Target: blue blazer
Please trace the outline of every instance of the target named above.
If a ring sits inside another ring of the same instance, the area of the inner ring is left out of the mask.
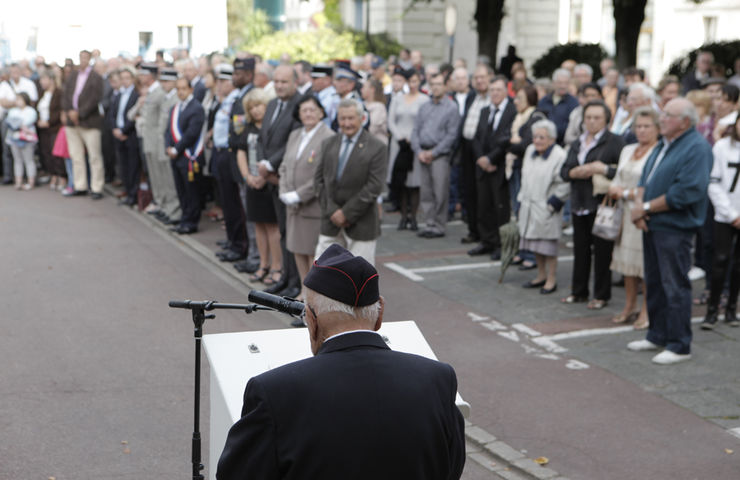
[[[183,156],[185,150],[194,148],[200,138],[205,120],[205,113],[201,104],[193,97],[188,103],[183,112],[180,113],[178,121],[179,129],[181,133],[180,141],[176,142],[172,135],[171,128],[172,117],[175,109],[179,108],[180,102],[174,105],[170,111],[170,120],[164,134],[166,148],[173,147],[177,150],[178,157]]]

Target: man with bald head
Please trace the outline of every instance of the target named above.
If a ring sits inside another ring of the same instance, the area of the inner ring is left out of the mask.
[[[241,417],[229,432],[216,475],[217,480],[252,478],[267,480],[279,479],[426,480],[453,480],[461,477],[465,459],[465,449],[463,417],[455,404],[457,381],[453,367],[433,360],[392,350],[378,331],[383,321],[384,301],[379,292],[378,271],[362,257],[356,256],[334,243],[316,261],[306,277],[305,318],[313,357],[279,367],[250,379],[245,390]]]
[[[660,117],[660,131],[663,136],[646,162],[635,196],[635,206],[631,212],[632,221],[643,231],[644,259],[644,279],[647,292],[647,305],[650,322],[646,339],[630,342],[627,348],[634,351],[652,351],[664,349],[651,360],[660,365],[673,364],[691,359],[691,285],[688,275],[691,264],[691,251],[693,236],[704,223],[708,200],[707,191],[713,159],[711,147],[696,129],[697,113],[692,103],[684,98],[677,98],[667,103]]]
[[[276,183],[278,170],[282,162],[286,147],[287,141],[291,131],[301,126],[300,122],[292,115],[300,96],[297,92],[297,75],[291,65],[280,65],[273,72],[273,85],[277,96],[268,103],[259,136],[263,149],[264,159],[259,162],[259,174],[268,180]],[[273,191],[273,201],[281,234],[281,247],[283,254],[284,271],[281,280],[266,291],[293,298],[297,297],[301,291],[300,284],[300,279],[293,255],[286,247],[286,215],[285,204],[279,199],[277,187]]]

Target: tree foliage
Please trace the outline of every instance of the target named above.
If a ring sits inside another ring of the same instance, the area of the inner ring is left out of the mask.
[[[607,53],[600,44],[570,43],[552,46],[548,51],[535,61],[532,67],[534,78],[550,78],[555,69],[560,67],[563,61],[570,59],[574,60],[579,63],[585,63],[591,66],[594,71],[594,81],[600,77],[599,64],[601,60],[607,57]]]
[[[338,33],[329,27],[321,27],[314,30],[287,33],[283,30],[261,37],[257,42],[249,42],[243,46],[244,50],[260,55],[266,59],[277,59],[284,53],[288,54],[294,59],[302,59],[312,63],[319,63],[338,58],[349,58],[355,55],[355,39],[350,32]]]

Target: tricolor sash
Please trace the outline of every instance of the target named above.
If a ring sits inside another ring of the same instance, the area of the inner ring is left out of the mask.
[[[201,133],[195,146],[195,147],[184,150],[184,154],[189,161],[188,164],[188,177],[189,181],[194,181],[194,173],[199,173],[199,166],[197,159],[203,151],[205,142],[204,133],[202,130]],[[182,138],[182,133],[179,127],[179,119],[182,102],[180,100],[173,108],[170,123],[170,132],[172,137],[176,144],[180,142]]]

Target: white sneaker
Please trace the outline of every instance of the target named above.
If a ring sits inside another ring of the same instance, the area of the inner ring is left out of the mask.
[[[638,340],[630,342],[627,346],[628,349],[632,351],[652,351],[660,349],[660,346],[653,343],[646,339]]]
[[[563,234],[567,236],[573,236],[574,232],[574,228],[571,226],[569,226],[563,229]]]
[[[678,354],[673,352],[669,350],[665,350],[652,358],[652,362],[657,364],[664,365],[669,365],[678,363],[692,359],[691,358],[691,354]]]
[[[705,278],[706,274],[704,270],[696,266],[692,266],[687,275],[690,281],[696,281]]]

